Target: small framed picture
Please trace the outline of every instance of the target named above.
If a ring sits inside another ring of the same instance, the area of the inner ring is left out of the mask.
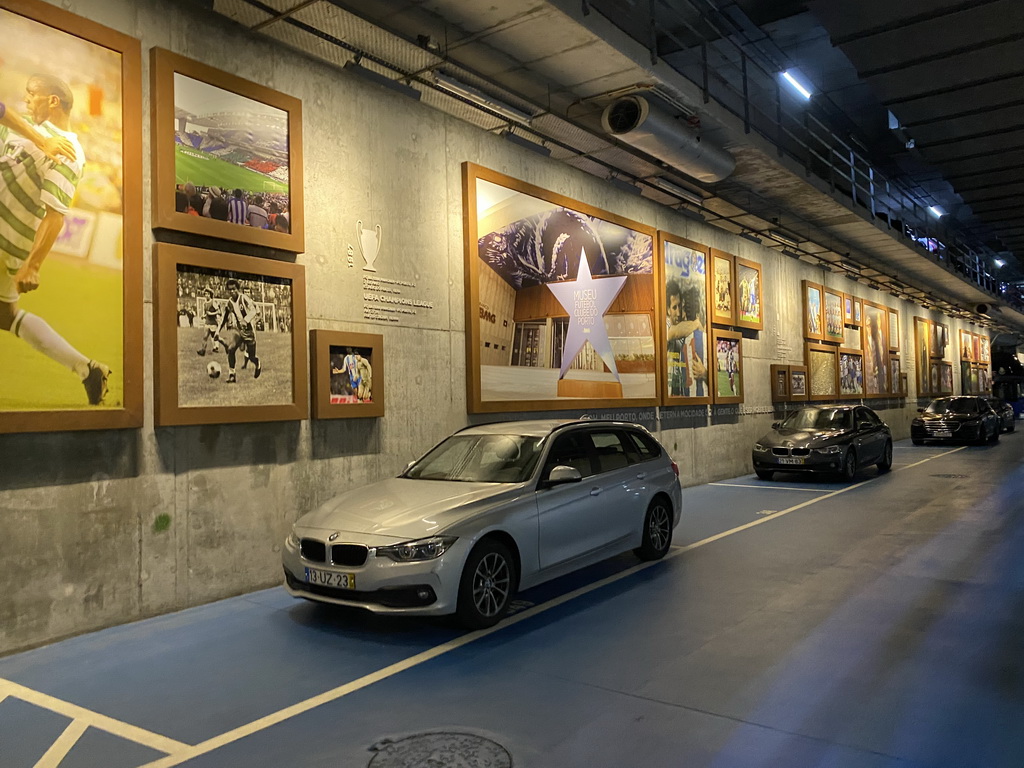
[[[153,228],[169,229],[294,252],[304,252],[301,100],[160,48],[151,49],[153,193]]]
[[[898,311],[890,308],[888,311],[888,343],[890,352],[900,352],[900,316]],[[895,386],[896,379],[893,380]]]
[[[155,381],[156,422],[157,426],[295,420],[308,418],[305,287],[303,266],[289,263],[168,244],[156,244],[154,269]]]
[[[806,280],[802,280],[803,296],[804,322],[804,337],[811,340],[821,340],[823,336],[823,303],[822,288],[819,284]]]
[[[905,393],[901,388],[901,383],[903,376],[901,368],[901,362],[898,356],[892,355],[890,358],[890,379],[893,389],[893,394],[900,395],[905,395]]]
[[[843,294],[823,287],[823,317],[824,321],[821,339],[826,341],[843,342],[845,335],[844,329],[843,302]]]
[[[790,399],[790,389],[791,385],[790,376],[790,365],[771,364],[770,369],[771,373],[772,399],[773,402],[788,402]]]
[[[862,324],[863,306],[863,300],[855,297],[853,308],[854,308],[853,321],[853,325],[858,327]]]
[[[803,401],[808,399],[807,374],[807,367],[802,365],[789,365],[790,385],[789,396],[791,401]]]
[[[711,249],[712,265],[712,323],[732,326],[736,325],[737,315],[735,280],[735,257],[729,254],[715,249]]]
[[[860,351],[847,349],[840,349],[838,358],[839,374],[839,397],[846,399],[857,399],[864,396],[863,356]]]
[[[311,370],[313,417],[320,419],[384,416],[384,363],[383,336],[375,334],[353,333],[316,329],[310,331]]]
[[[813,400],[835,399],[839,395],[838,376],[838,350],[835,346],[807,343],[805,353],[805,359],[808,370],[808,399]]]
[[[849,325],[853,323],[853,309],[854,299],[852,295],[848,294],[843,294],[844,314],[844,323]]]
[[[973,362],[973,338],[974,334],[965,330],[960,330],[959,334],[960,340],[960,358],[962,361]]]
[[[737,319],[735,324],[739,327],[755,330],[763,330],[762,286],[761,281],[761,264],[737,257],[735,258]]]
[[[713,336],[714,340],[712,364],[714,365],[714,403],[719,404],[743,403],[743,364],[741,350],[742,337],[740,333],[715,329]]]

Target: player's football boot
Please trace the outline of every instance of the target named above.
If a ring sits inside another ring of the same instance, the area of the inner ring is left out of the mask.
[[[262,371],[262,367],[261,363],[257,358],[255,368],[253,375],[254,379],[259,377]]]
[[[87,394],[88,400],[91,405],[97,405],[102,402],[108,390],[108,377],[110,373],[110,368],[104,364],[90,360],[88,364],[89,370],[87,375],[83,380],[83,385]]]
[[[197,355],[201,356],[205,356],[206,354],[206,350],[204,347],[203,349],[197,350]]]
[[[237,383],[236,375],[234,372],[230,372],[226,380],[226,383],[230,384],[231,383]]]

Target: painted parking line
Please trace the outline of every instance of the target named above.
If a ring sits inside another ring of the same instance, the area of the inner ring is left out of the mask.
[[[18,699],[68,718],[72,721],[64,731],[36,764],[35,768],[56,768],[85,732],[91,727],[166,754],[176,754],[187,748],[186,744],[95,712],[4,679],[0,678],[0,701],[10,698]]]
[[[777,490],[800,491],[819,493],[827,493],[829,489],[815,488],[807,488],[774,484],[770,485],[766,484],[762,485],[735,483],[713,482],[707,484],[713,486],[728,487],[758,489]]]

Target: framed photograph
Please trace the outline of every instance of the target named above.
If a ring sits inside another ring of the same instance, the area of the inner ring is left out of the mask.
[[[972,360],[975,362],[981,362],[981,335],[972,333],[971,335],[972,353]]]
[[[471,413],[652,406],[659,404],[663,379],[659,378],[656,350],[668,348],[663,331],[667,309],[656,305],[655,276],[655,229],[470,163],[463,163],[467,350],[467,407]]]
[[[822,286],[807,280],[802,280],[804,323],[804,337],[813,340],[821,340],[823,336],[823,305]]]
[[[664,345],[665,353],[658,356],[660,363],[660,376],[663,386],[663,404],[710,404],[713,398],[709,382],[710,359],[710,345],[707,303],[709,282],[707,272],[709,249],[705,246],[662,232],[658,232],[658,248],[663,266],[666,335]]]
[[[805,349],[805,359],[808,371],[808,400],[820,400],[837,398],[839,394],[838,377],[838,349],[833,346],[807,343]]]
[[[945,359],[949,337],[948,325],[940,323],[934,321],[930,321],[930,329],[931,335],[929,348],[931,358]]]
[[[866,397],[880,397],[890,393],[889,368],[889,349],[887,337],[888,308],[864,300],[863,304],[862,341],[861,347],[864,357],[864,393]]]
[[[854,310],[853,325],[858,327],[862,324],[863,308],[863,300],[855,297],[854,302]]]
[[[891,355],[889,360],[890,370],[890,381],[893,387],[893,394],[900,395],[906,394],[900,387],[900,383],[902,378],[901,362],[899,356]]]
[[[930,356],[931,324],[928,319],[920,317],[914,317],[915,359],[917,382],[917,391],[918,397],[930,397],[936,390],[931,389],[930,368]]]
[[[309,332],[310,345],[313,419],[379,417],[384,415],[384,367],[383,336],[376,334],[354,333],[315,329]]]
[[[852,295],[848,294],[843,294],[844,308],[844,323],[848,325],[853,323],[853,307],[854,299]]]
[[[941,363],[936,361],[931,361],[929,364],[929,384],[930,392],[936,396],[941,394],[940,381],[940,371]]]
[[[827,288],[822,288],[824,325],[821,340],[843,343],[845,332],[845,326],[843,310],[843,294]]]
[[[141,49],[139,41],[46,2],[31,0],[5,0],[0,10],[4,41],[0,71],[0,101],[6,105],[5,125],[0,126],[0,204],[5,212],[0,225],[6,269],[0,269],[0,295],[8,295],[13,333],[0,333],[0,353],[5,373],[0,384],[0,433],[136,428],[143,425],[143,362]],[[48,154],[59,136],[67,140],[56,160]]]
[[[908,394],[908,373],[902,372],[900,380],[900,389],[899,394],[905,398]]]
[[[715,329],[713,334],[714,342],[714,380],[715,384],[714,399],[715,404],[727,404],[742,403],[744,398],[743,385],[743,364],[741,350],[742,335],[738,332]]]
[[[973,349],[973,340],[974,334],[965,330],[959,330],[960,352],[960,359],[963,361],[974,362]]]
[[[839,374],[839,397],[846,399],[857,399],[863,397],[864,393],[863,358],[861,351],[840,349],[838,358]]]
[[[762,285],[761,278],[762,273],[760,264],[736,256],[735,263],[737,298],[737,316],[736,323],[737,327],[759,330],[763,329]]]
[[[733,326],[737,324],[737,310],[735,268],[735,256],[711,248],[712,270],[712,289],[711,302],[713,323]]]
[[[891,308],[888,311],[888,340],[890,352],[900,352],[900,316],[898,311]],[[893,383],[898,382],[898,379],[892,379]]]
[[[807,367],[802,365],[789,365],[790,383],[789,397],[791,401],[804,401],[808,399],[807,373]]]
[[[302,152],[302,113],[300,100],[163,49],[151,49],[153,228],[181,231],[297,253],[304,251]]]
[[[939,362],[939,393],[943,395],[953,395],[953,381],[952,364],[947,362]]]
[[[156,244],[154,269],[155,381],[156,425],[172,425],[297,420],[308,418],[305,285],[302,265],[168,244]]]
[[[790,401],[791,373],[789,365],[772,364],[770,367],[772,394],[772,402],[786,402]]]
[[[990,362],[990,339],[986,336],[979,336],[979,361],[986,364]]]

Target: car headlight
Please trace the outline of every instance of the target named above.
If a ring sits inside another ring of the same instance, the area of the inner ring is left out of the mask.
[[[753,447],[754,452],[766,452],[770,450],[767,446],[765,446],[758,442],[756,442]]]
[[[445,553],[458,538],[453,536],[436,536],[430,538],[412,541],[392,546],[376,547],[376,553],[377,557],[387,557],[397,562],[407,562],[431,560],[439,557]]]
[[[298,549],[300,545],[300,541],[298,536],[294,529],[293,529],[288,536],[286,540],[286,546],[289,548]]]
[[[923,424],[923,420],[915,418],[911,421],[912,426],[922,426]]]
[[[813,449],[817,452],[823,454],[838,454],[842,452],[842,446],[838,445],[832,445]]]

